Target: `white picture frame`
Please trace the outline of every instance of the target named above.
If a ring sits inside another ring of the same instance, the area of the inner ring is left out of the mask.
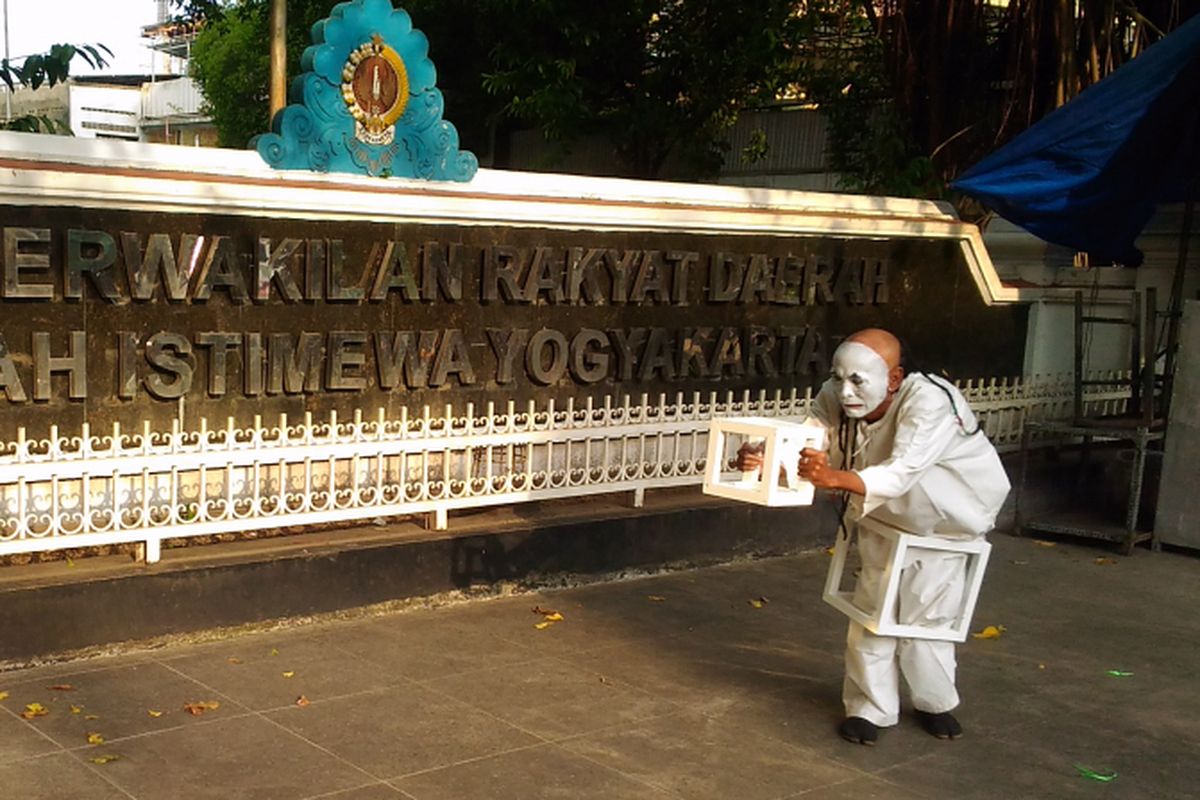
[[[707,454],[704,473],[703,492],[710,495],[767,506],[803,506],[812,504],[815,492],[813,485],[798,476],[799,452],[804,448],[824,450],[826,431],[821,424],[795,422],[759,417],[726,417],[713,419],[709,425]],[[735,454],[727,452],[727,442],[731,434],[747,439],[762,439],[765,443],[761,470],[744,473],[729,467],[728,461]]]
[[[841,589],[852,536],[846,533],[840,534],[835,545],[823,595],[824,601],[877,635],[884,636],[963,642],[967,637],[992,546],[983,537],[967,540],[961,540],[911,534],[875,522],[870,530],[891,540],[890,557],[882,578],[884,587],[879,607],[872,612],[863,609],[853,603],[853,591]],[[906,625],[896,622],[899,585],[903,565],[909,553],[915,549],[923,549],[967,554],[966,584],[962,603],[952,623],[941,626]]]

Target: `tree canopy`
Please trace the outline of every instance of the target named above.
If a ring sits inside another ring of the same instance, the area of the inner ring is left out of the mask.
[[[191,51],[188,71],[200,86],[209,112],[217,128],[219,145],[227,147],[245,147],[252,137],[269,130],[268,86],[270,62],[269,31],[269,0],[248,0],[230,5],[212,0],[180,0],[175,4],[181,16],[193,21],[204,20]],[[313,22],[328,15],[331,5],[330,0],[288,0],[287,49],[288,75],[293,78],[299,71],[300,56],[307,45],[311,43],[310,29]]]
[[[722,135],[742,107],[773,96],[789,70],[788,28],[793,20],[791,0],[748,0],[736,5],[723,0],[614,0],[583,5],[572,0],[411,0],[403,5],[427,36],[447,106],[446,116],[458,126],[466,148],[487,152],[496,128],[538,127],[550,141],[565,147],[583,136],[602,136],[613,145],[615,173],[645,177],[659,176],[670,154],[688,177],[712,173],[722,160]],[[266,113],[268,0],[244,0],[228,7],[212,2],[178,4],[185,12],[207,14],[208,20],[192,49],[192,73],[201,85],[224,144],[239,147],[267,127]],[[312,24],[329,13],[329,0],[294,0],[288,4],[289,75],[293,76]]]
[[[940,196],[958,173],[1133,57],[1200,10],[1198,0],[1139,0],[1114,4],[1108,0],[1010,0],[1005,5],[982,0],[813,0],[804,7],[811,27],[797,43],[798,80],[829,121],[832,165],[852,189],[876,193]]]
[[[449,119],[458,127],[464,147],[486,155],[505,134],[521,128],[540,130],[552,148],[568,149],[583,138],[606,141],[614,155],[609,174],[694,179],[712,178],[726,155],[726,133],[742,110],[761,105],[788,104],[820,109],[830,127],[830,161],[848,189],[873,193],[940,196],[955,175],[1200,10],[1200,0],[1070,0],[1011,0],[1003,6],[988,0],[611,0],[599,4],[570,0],[397,0],[429,38]],[[223,144],[240,147],[267,128],[268,0],[175,0],[180,12],[209,20],[193,47],[192,69],[207,98]],[[329,13],[333,0],[289,0],[289,76],[294,76],[312,24]],[[759,140],[754,148],[760,156],[772,143]]]
[[[792,0],[674,0],[612,0],[602,3],[578,3],[573,0],[544,0],[526,5],[519,22],[511,12],[513,2],[494,0],[485,4],[494,21],[490,29],[504,31],[503,38],[491,45],[491,67],[484,79],[485,88],[501,102],[504,116],[540,126],[550,140],[568,142],[587,134],[606,137],[627,174],[643,177],[661,176],[670,158],[679,163],[671,172],[704,176],[714,173],[724,159],[724,134],[744,107],[774,99],[792,71],[791,40],[796,19]]]

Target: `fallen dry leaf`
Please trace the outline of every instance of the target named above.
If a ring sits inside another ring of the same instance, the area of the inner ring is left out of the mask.
[[[1057,546],[1057,542],[1048,541],[1046,540],[1034,539],[1033,542],[1038,545],[1044,547],[1048,547],[1048,548]]]
[[[229,664],[235,665],[239,665],[243,663],[242,659],[235,657],[229,657],[227,660]]]
[[[835,548],[833,547],[827,547],[825,550],[826,555],[832,556],[835,552]]]
[[[555,623],[563,620],[564,616],[558,611],[547,609],[543,609],[539,606],[535,606],[533,610],[537,613],[543,614],[543,621],[535,623],[534,627],[539,630],[543,630]]]
[[[972,638],[979,639],[995,639],[1000,637],[1006,630],[1005,626],[1001,625],[999,626],[989,625],[979,632],[971,634]]]
[[[648,595],[647,599],[652,602],[664,602],[666,599],[666,597],[657,595]]]
[[[69,706],[70,713],[76,715],[81,714],[83,710],[83,706],[74,705]]]
[[[305,695],[300,695],[295,702],[295,706],[296,705],[300,707],[305,707],[311,704],[311,702]]]
[[[108,754],[99,756],[88,759],[91,763],[101,765],[106,764],[119,759],[119,755]]]
[[[99,745],[104,743],[105,739],[99,732],[89,732],[87,735],[87,743],[91,745]]]
[[[286,671],[282,672],[282,677],[286,678],[290,678],[294,677],[295,673],[294,671]]]
[[[766,597],[759,597],[757,598],[753,598],[747,601],[751,606],[757,609],[760,609],[767,605],[769,601]]]
[[[44,716],[50,713],[48,709],[38,702],[34,702],[26,705],[25,710],[20,714],[25,720],[30,720],[36,717]]]
[[[49,691],[65,691],[67,692],[76,690],[74,686],[70,684],[57,684],[46,687]]]
[[[1115,559],[1107,557],[1097,557],[1094,562],[1095,564],[1100,565],[1114,565],[1118,563]]]
[[[100,718],[99,715],[91,714],[87,714],[89,715],[84,715],[84,719],[90,721],[97,720]]]
[[[154,718],[158,718],[162,716],[164,712],[160,710],[155,710],[151,709],[147,711],[148,716]]]
[[[199,702],[188,703],[183,706],[184,710],[193,715],[198,716],[210,710],[215,710],[220,707],[219,701],[197,701]]]
[[[278,656],[280,651],[276,648],[272,648],[270,652],[271,657],[272,656]]]
[[[9,692],[5,691],[0,691],[0,701],[2,701],[8,698],[9,696]]]

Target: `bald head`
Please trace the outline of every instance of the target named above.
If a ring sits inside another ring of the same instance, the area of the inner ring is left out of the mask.
[[[900,366],[901,350],[899,340],[892,334],[879,328],[870,328],[853,333],[834,351],[831,378],[846,416],[852,418],[862,418],[869,422],[877,421],[886,413],[903,380],[903,370]]]
[[[890,370],[900,366],[901,356],[901,346],[899,340],[891,333],[883,329],[875,328],[868,328],[856,332],[847,337],[846,341],[859,343],[865,345],[875,351],[885,362]]]

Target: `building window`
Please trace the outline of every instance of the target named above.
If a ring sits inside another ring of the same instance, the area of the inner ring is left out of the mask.
[[[136,112],[109,108],[103,108],[84,106],[80,106],[80,111],[110,114],[119,114],[132,117],[136,117]]]
[[[137,126],[125,125],[111,123],[87,121],[83,121],[80,126],[85,129],[118,133],[122,133],[132,135],[136,135],[138,131]]]

